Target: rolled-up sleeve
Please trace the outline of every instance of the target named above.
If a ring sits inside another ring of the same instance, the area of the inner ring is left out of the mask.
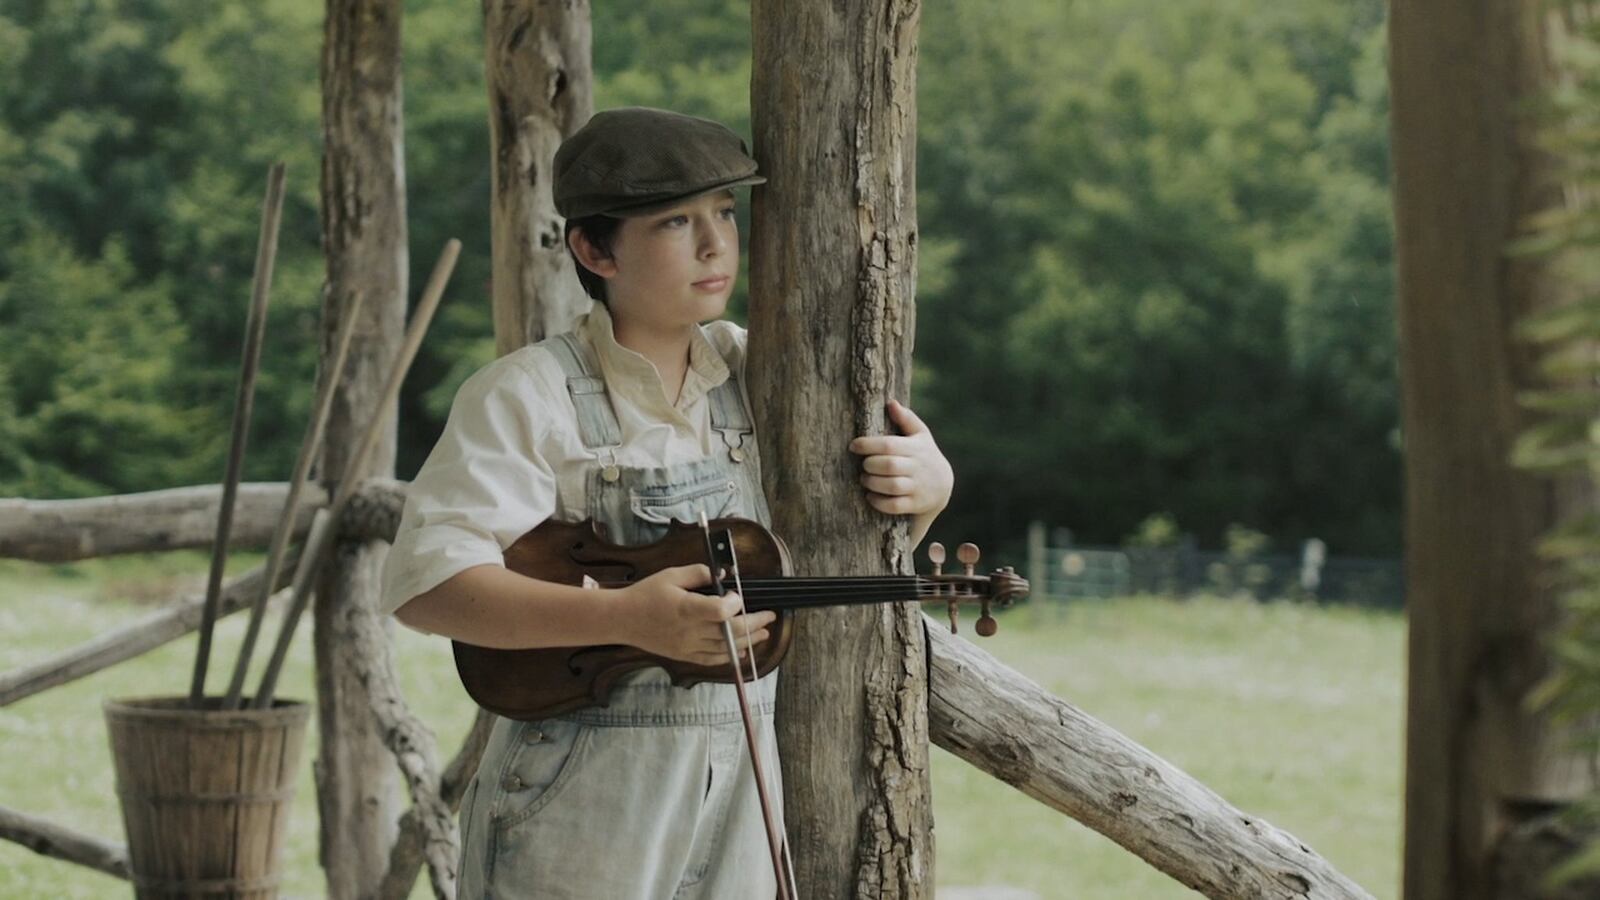
[[[538,431],[546,418],[536,412],[548,401],[538,379],[514,360],[503,357],[466,379],[456,394],[443,433],[409,487],[397,535],[384,564],[381,581],[381,609],[389,613],[461,571],[484,564],[503,565],[502,551],[523,534],[552,515],[556,507],[556,480],[551,466],[537,453]]]

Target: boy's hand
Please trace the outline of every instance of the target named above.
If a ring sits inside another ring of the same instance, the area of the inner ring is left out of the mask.
[[[711,584],[710,570],[705,564],[667,568],[619,590],[619,599],[626,622],[622,625],[628,643],[657,655],[701,665],[728,665],[731,661],[722,623],[727,620],[732,628],[736,644],[742,653],[746,645],[746,628],[752,645],[759,647],[769,636],[767,628],[776,618],[776,613],[768,610],[739,615],[742,604],[738,594],[730,593],[720,597],[695,593],[692,589]]]
[[[929,520],[947,505],[953,489],[953,470],[937,446],[927,425],[909,409],[893,399],[887,405],[889,417],[902,434],[858,437],[849,443],[849,450],[863,457],[861,481],[867,491],[867,501],[874,509],[887,514],[915,516]]]

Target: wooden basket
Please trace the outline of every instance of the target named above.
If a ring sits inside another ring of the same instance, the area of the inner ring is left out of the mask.
[[[109,700],[104,706],[127,839],[132,880],[137,898],[229,898],[261,900],[278,896],[279,860],[309,712],[307,704],[277,700],[269,710],[221,711],[219,698],[206,698],[206,710],[190,709],[186,696]]]

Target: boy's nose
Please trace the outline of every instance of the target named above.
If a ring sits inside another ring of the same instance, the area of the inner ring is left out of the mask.
[[[703,259],[722,254],[726,248],[726,239],[712,223],[701,230],[700,254]]]

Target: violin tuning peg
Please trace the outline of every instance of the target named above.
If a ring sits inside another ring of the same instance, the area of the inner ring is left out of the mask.
[[[927,549],[927,554],[934,567],[933,574],[938,575],[942,574],[942,567],[946,560],[946,551],[944,545],[939,542],[932,542]]]
[[[957,558],[963,565],[968,576],[974,575],[976,565],[980,558],[980,551],[977,545],[970,543],[961,543],[957,549]]]
[[[958,633],[957,623],[958,619],[959,602],[952,597],[947,603],[948,615],[950,624],[950,628],[952,635]]]
[[[981,608],[981,615],[976,626],[977,633],[983,637],[992,637],[998,630],[997,623],[990,613],[990,603],[987,598],[982,601]]]

